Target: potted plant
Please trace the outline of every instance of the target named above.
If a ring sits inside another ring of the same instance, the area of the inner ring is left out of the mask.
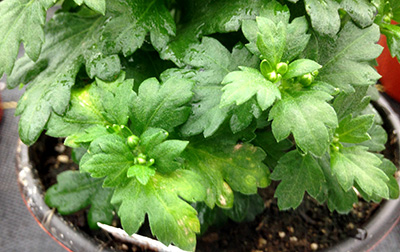
[[[382,49],[377,43],[388,16],[399,16],[398,5],[395,1],[379,1],[327,0],[324,5],[315,0],[296,1],[251,1],[109,0],[65,0],[53,18],[46,23],[46,10],[58,2],[49,0],[6,0],[0,3],[0,34],[7,34],[0,42],[0,74],[6,73],[8,88],[30,83],[19,102],[16,114],[20,115],[19,132],[21,140],[28,145],[35,143],[42,132],[53,137],[65,137],[65,145],[74,148],[74,155],[79,161],[79,171],[68,171],[58,176],[58,182],[46,192],[45,201],[63,215],[90,206],[88,220],[91,227],[97,227],[97,222],[111,224],[115,212],[128,235],[137,232],[147,217],[152,234],[164,244],[172,243],[185,250],[194,251],[201,224],[208,225],[211,221],[198,216],[198,212],[224,209],[223,213],[231,218],[246,219],[249,209],[264,209],[257,195],[258,189],[268,187],[273,179],[279,183],[274,194],[282,211],[298,207],[306,194],[333,211],[347,214],[358,200],[357,194],[365,200],[377,202],[398,197],[399,189],[394,176],[395,166],[377,152],[384,149],[386,134],[369,102],[373,86],[380,77],[372,66]],[[20,42],[24,43],[26,55],[15,62]],[[241,201],[250,202],[252,207],[240,210]]]

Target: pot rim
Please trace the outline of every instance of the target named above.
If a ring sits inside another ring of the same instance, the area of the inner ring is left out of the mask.
[[[19,140],[17,148],[16,166],[17,174],[18,184],[22,198],[28,210],[40,227],[55,241],[68,252],[81,251],[92,251],[113,252],[118,250],[104,246],[98,241],[76,228],[75,226],[63,219],[61,215],[55,213],[55,210],[50,209],[44,201],[44,189],[37,172],[30,162],[27,146]]]
[[[19,141],[17,149],[17,170],[18,182],[22,198],[29,211],[41,228],[67,251],[100,251],[109,252],[116,251],[115,249],[106,247],[101,244],[92,237],[79,230],[65,220],[46,205],[44,201],[44,190],[36,170],[29,161],[28,146]],[[350,237],[327,249],[321,250],[327,252],[362,251],[371,251],[385,238],[400,221],[400,198],[393,200],[385,200],[371,218],[362,228],[366,233],[366,237],[362,240]],[[379,99],[375,102],[375,107],[380,113],[385,115],[385,122],[393,132],[397,139],[396,145],[398,153],[400,150],[400,120],[395,113],[386,98],[381,95]],[[396,179],[400,185],[400,177]]]

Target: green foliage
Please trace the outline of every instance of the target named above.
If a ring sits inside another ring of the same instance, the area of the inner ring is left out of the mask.
[[[321,157],[327,151],[330,141],[330,133],[329,129],[337,127],[337,118],[334,110],[326,101],[330,100],[332,96],[320,91],[286,91],[283,96],[270,111],[269,118],[272,122],[272,131],[278,142],[288,137],[292,131],[298,147],[306,153],[310,152]]]
[[[304,192],[307,191],[312,196],[316,198],[322,189],[322,186],[325,182],[324,175],[318,163],[313,156],[309,154],[305,155],[301,155],[298,151],[294,150],[285,154],[279,161],[278,164],[271,175],[271,179],[278,180],[282,180],[277,188],[274,196],[278,198],[278,205],[281,210],[285,210],[291,208],[297,208],[303,200]]]
[[[71,214],[90,206],[90,210],[88,212],[88,222],[91,229],[98,229],[97,222],[108,224],[111,224],[114,216],[113,212],[115,207],[110,203],[113,190],[108,188],[102,188],[103,179],[92,178],[88,173],[81,173],[78,171],[66,171],[57,176],[58,183],[48,189],[45,196],[45,203],[51,207],[56,207],[59,213],[65,215]]]
[[[298,208],[306,194],[339,213],[347,213],[358,200],[357,191],[362,199],[376,201],[399,197],[399,187],[393,176],[396,170],[392,163],[375,152],[384,150],[387,137],[380,114],[369,104],[372,85],[380,78],[372,66],[382,49],[376,43],[381,33],[386,35],[392,55],[399,55],[399,27],[390,23],[390,19],[400,21],[400,6],[396,0],[324,0],[289,1],[288,7],[275,0],[189,0],[185,1],[139,0],[66,0],[52,18],[46,21],[46,10],[56,3],[52,0],[4,0],[0,4],[0,75],[6,74],[8,88],[27,85],[15,113],[20,116],[19,131],[21,139],[28,144],[34,143],[42,132],[54,137],[66,137],[65,144],[74,148],[73,159],[79,163],[81,173],[68,171],[59,175],[57,184],[51,187],[46,194],[46,202],[64,215],[86,208],[89,212],[88,220],[91,227],[98,221],[110,223],[115,208],[124,229],[130,234],[137,232],[147,217],[153,235],[166,244],[172,243],[184,249],[194,251],[196,246],[196,236],[212,224],[220,224],[229,218],[235,221],[248,221],[263,210],[263,202],[256,192],[270,184],[270,178],[279,182],[275,193],[280,209]],[[25,47],[26,55],[16,61],[20,43]]]

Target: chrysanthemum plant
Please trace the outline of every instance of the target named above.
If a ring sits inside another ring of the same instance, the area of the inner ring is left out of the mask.
[[[391,19],[400,21],[400,2],[395,0],[287,0],[64,0],[5,0],[0,3],[0,75],[7,74],[7,87],[12,88],[28,84],[15,113],[20,116],[19,129],[20,138],[28,145],[33,144],[43,132],[49,136],[66,138],[65,145],[74,148],[74,155],[79,158],[80,171],[66,171],[58,176],[58,183],[47,191],[45,201],[61,214],[69,214],[89,206],[88,216],[89,226],[96,228],[98,222],[110,224],[116,212],[124,230],[130,234],[137,232],[147,216],[152,233],[164,244],[172,243],[186,250],[195,250],[196,235],[213,221],[205,217],[217,213],[238,221],[250,219],[263,210],[263,202],[257,194],[258,189],[268,187],[272,179],[280,182],[274,192],[281,210],[299,207],[306,193],[338,213],[348,213],[360,194],[366,201],[397,198],[400,191],[393,175],[397,167],[381,155],[387,138],[380,116],[370,104],[370,97],[377,96],[373,88],[380,76],[372,66],[383,49],[377,43],[381,33],[387,36],[392,55],[400,56],[400,27],[390,24]],[[46,10],[55,5],[61,6],[50,20],[46,21]],[[21,42],[25,49],[25,56],[16,60]]]

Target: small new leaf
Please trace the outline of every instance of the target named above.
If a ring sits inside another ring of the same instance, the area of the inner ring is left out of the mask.
[[[277,102],[270,111],[269,120],[272,120],[272,131],[278,142],[288,137],[292,131],[298,147],[306,153],[310,152],[318,156],[323,155],[328,149],[330,141],[330,135],[329,128],[336,128],[338,124],[336,114],[333,108],[326,102],[333,98],[326,93],[319,91],[294,91],[288,90],[283,93],[282,99]]]
[[[389,189],[387,183],[390,179],[388,177],[379,167],[382,163],[380,159],[373,154],[368,152],[366,147],[359,146],[355,146],[349,147],[342,148],[338,151],[331,151],[331,168],[333,173],[344,190],[347,191],[351,189],[356,182],[365,193],[370,196],[374,194],[380,197],[388,199],[389,197]]]
[[[316,198],[318,194],[322,191],[322,186],[325,182],[325,178],[320,166],[311,154],[302,155],[296,150],[286,153],[279,161],[278,164],[271,175],[271,179],[276,180],[281,180],[275,192],[274,197],[278,198],[278,205],[280,210],[285,210],[291,208],[295,209],[301,204],[305,192],[307,191],[312,197]]]
[[[256,20],[259,32],[257,35],[257,40],[256,44],[261,54],[261,58],[267,60],[271,66],[274,66],[280,62],[286,45],[286,24],[281,22],[275,24],[271,19],[261,17],[257,17]]]
[[[368,131],[373,124],[374,120],[374,115],[363,115],[353,118],[351,114],[339,122],[339,126],[335,132],[338,136],[340,142],[353,143],[360,143],[371,139],[370,134],[369,136]]]
[[[296,77],[301,76],[308,73],[312,73],[312,72],[321,68],[322,66],[320,65],[316,62],[312,60],[306,59],[299,59],[294,61],[289,64],[289,68],[287,72],[283,77],[283,78],[287,79]]]
[[[274,103],[276,99],[280,99],[281,95],[278,87],[268,80],[257,70],[253,68],[244,67],[240,67],[241,71],[235,71],[230,73],[226,76],[222,82],[223,85],[226,85],[222,88],[223,94],[221,100],[220,106],[223,107],[228,106],[233,104],[240,105],[244,103],[254,96],[256,95],[257,101],[262,110],[266,110],[268,108]]]
[[[91,229],[98,229],[97,222],[100,222],[106,224],[111,224],[114,214],[113,216],[114,206],[110,203],[113,190],[108,188],[102,188],[103,179],[93,178],[87,173],[81,173],[78,171],[65,171],[57,176],[58,183],[52,186],[46,191],[45,200],[46,204],[57,209],[60,214],[65,215],[71,214],[90,206],[90,209],[88,213],[88,222]]]

